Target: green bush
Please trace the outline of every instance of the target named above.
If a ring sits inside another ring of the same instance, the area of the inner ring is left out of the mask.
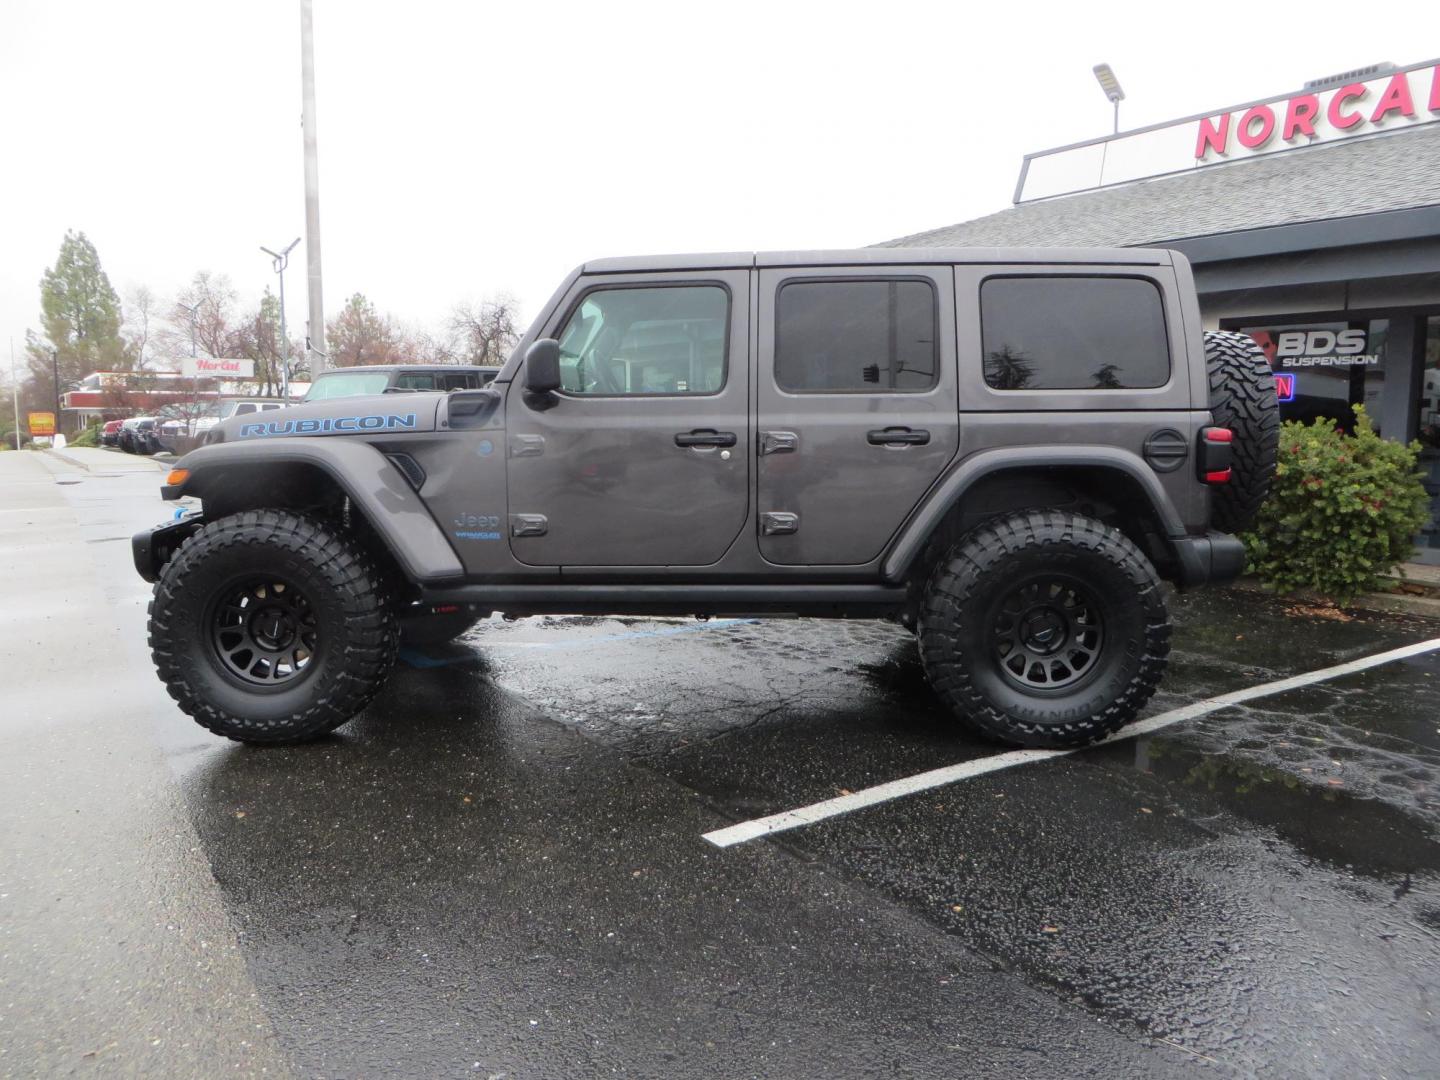
[[[1244,535],[1250,569],[1280,593],[1308,587],[1341,604],[1382,586],[1381,575],[1412,557],[1415,535],[1428,519],[1428,500],[1417,465],[1420,443],[1405,445],[1378,437],[1363,406],[1355,406],[1356,423],[1353,437],[1338,431],[1334,419],[1322,418],[1309,425],[1291,421],[1282,425],[1277,470],[1272,490],[1251,531]]]
[[[92,425],[73,438],[67,441],[67,446],[78,447],[99,447],[98,437],[100,432],[100,425]]]

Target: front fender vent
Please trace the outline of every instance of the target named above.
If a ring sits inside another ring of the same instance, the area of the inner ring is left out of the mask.
[[[426,474],[423,469],[413,457],[405,453],[392,453],[385,456],[403,474],[412,487],[418,492],[426,482]]]

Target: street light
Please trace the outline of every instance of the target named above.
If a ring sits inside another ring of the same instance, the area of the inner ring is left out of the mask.
[[[288,367],[289,355],[286,325],[284,282],[284,273],[290,252],[300,243],[301,238],[297,237],[293,242],[278,253],[261,245],[261,251],[272,257],[272,264],[279,278],[280,328],[281,336],[282,368],[281,372],[282,386],[282,397],[288,400],[289,394],[289,376]]]
[[[1093,71],[1097,80],[1108,99],[1114,106],[1114,133],[1118,134],[1119,126],[1119,106],[1125,95],[1111,67],[1105,63],[1094,65]]]

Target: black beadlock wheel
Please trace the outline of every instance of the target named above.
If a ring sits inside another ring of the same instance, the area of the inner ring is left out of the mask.
[[[394,661],[398,643],[396,621],[372,560],[361,547],[340,537],[321,519],[283,510],[248,511],[208,523],[188,538],[162,570],[150,605],[149,644],[160,677],[183,711],[214,733],[244,742],[273,744],[303,741],[331,731],[359,713],[380,689]]]
[[[937,565],[926,590],[918,627],[922,663],[935,690],[960,720],[989,738],[1021,747],[1064,748],[1094,743],[1128,723],[1152,695],[1164,671],[1169,649],[1170,626],[1161,584],[1150,562],[1126,536],[1096,520],[1061,511],[1026,511],[987,521],[960,540]]]
[[[1274,376],[1262,350],[1247,334],[1225,331],[1208,331],[1204,334],[1211,413],[1217,426],[1229,428],[1233,434],[1231,481],[1211,488],[1211,520],[1216,528],[1233,534],[1249,529],[1268,495],[1277,460],[1280,422]]]

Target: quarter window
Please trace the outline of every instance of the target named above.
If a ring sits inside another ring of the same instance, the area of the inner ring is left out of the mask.
[[[596,289],[587,295],[570,317],[560,335],[562,390],[572,394],[608,395],[707,394],[719,392],[725,384],[729,294],[723,287],[712,285]]]
[[[794,281],[781,286],[777,299],[775,378],[781,389],[792,392],[913,392],[933,389],[939,377],[935,288],[927,280]]]
[[[1170,378],[1170,359],[1160,290],[1147,279],[1119,277],[1034,277],[988,278],[981,287],[982,344],[985,381],[994,389],[1114,390],[1162,387]]]

